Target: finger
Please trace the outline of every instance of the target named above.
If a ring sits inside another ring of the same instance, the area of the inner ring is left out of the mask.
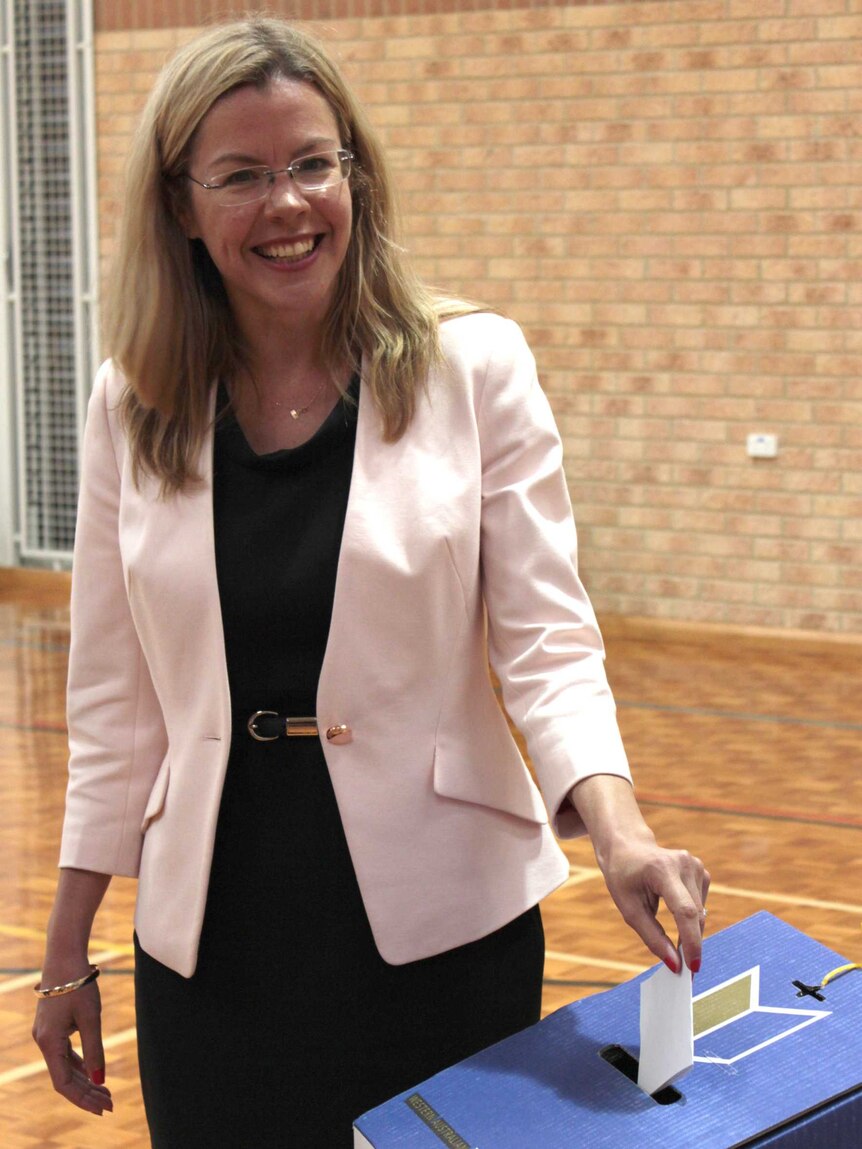
[[[113,1102],[109,1092],[103,1087],[97,1086],[92,1083],[83,1068],[75,1068],[66,1086],[58,1092],[73,1104],[86,1111],[100,1114],[105,1110],[112,1111]]]
[[[707,915],[706,904],[710,882],[710,875],[699,859],[685,854],[681,864],[681,879],[688,890],[692,901],[698,909],[701,922],[701,932],[703,932],[703,924]]]
[[[711,882],[711,876],[708,870],[705,867],[702,872],[701,883],[701,903],[703,906],[705,912],[707,898]]]
[[[703,871],[702,862],[681,851],[677,856],[678,872],[676,877],[671,877],[662,895],[673,917],[679,933],[680,944],[687,966],[695,973],[700,970],[702,958],[702,936],[706,916],[703,895]]]
[[[74,1069],[72,1048],[67,1038],[60,1041],[44,1041],[40,1046],[52,1084],[55,1090],[61,1093],[71,1085]]]
[[[86,1011],[77,1019],[81,1041],[84,1067],[89,1078],[96,1085],[104,1085],[105,1077],[105,1058],[102,1040],[100,1000],[96,994],[95,1004],[87,1006]]]
[[[701,936],[701,940],[705,932],[707,916],[708,912],[706,904],[710,883],[710,876],[708,871],[704,868],[702,871],[700,882],[700,902],[701,908],[699,916],[699,923]],[[700,968],[700,963],[694,968],[690,967],[693,973],[699,972]],[[692,959],[697,961],[697,958]]]
[[[72,1066],[70,1075],[65,1085],[57,1091],[69,1101],[85,1111],[100,1115],[105,1111],[111,1112],[113,1108],[113,1101],[109,1090],[104,1086],[93,1083],[87,1073],[82,1060],[78,1058],[77,1063]]]
[[[104,1110],[112,1111],[113,1106],[110,1092],[103,1086],[94,1085],[87,1076],[82,1059],[69,1046],[64,1052],[54,1051],[45,1051],[45,1060],[55,1091],[83,1110],[101,1115]]]
[[[640,937],[649,950],[673,972],[678,973],[681,968],[681,962],[677,948],[656,917],[657,901],[650,900],[644,901],[636,897],[628,905],[618,899],[617,904],[625,921]]]
[[[72,1079],[66,1089],[60,1091],[65,1098],[82,1110],[100,1116],[105,1112],[113,1112],[113,1101],[109,1092],[102,1086],[94,1085],[87,1076],[85,1072],[77,1070],[73,1072]]]
[[[67,1037],[42,1034],[39,1043],[53,1087],[56,1092],[83,1110],[100,1115],[105,1110],[112,1110],[113,1104],[109,1090],[92,1082],[89,1078],[83,1060],[73,1048]]]

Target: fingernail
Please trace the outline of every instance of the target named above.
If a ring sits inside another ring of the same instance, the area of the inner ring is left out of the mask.
[[[701,958],[697,958],[692,961],[689,966],[689,967],[693,975],[700,972],[701,966]]]
[[[664,961],[666,965],[671,972],[675,974],[679,972],[679,966],[673,959],[669,958],[665,958]]]
[[[90,1078],[92,1083],[100,1086],[104,1084],[105,1080],[105,1073],[104,1069],[96,1068],[91,1071]]]

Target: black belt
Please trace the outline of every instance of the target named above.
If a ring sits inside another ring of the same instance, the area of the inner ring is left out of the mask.
[[[253,739],[263,742],[273,741],[283,737],[317,737],[319,732],[316,716],[287,717],[270,710],[258,710],[251,715],[245,724],[246,731]]]

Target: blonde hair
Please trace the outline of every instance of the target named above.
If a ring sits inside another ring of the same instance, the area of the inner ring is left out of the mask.
[[[404,432],[414,414],[417,392],[440,355],[439,323],[442,318],[475,310],[471,305],[437,296],[418,281],[393,238],[393,193],[383,153],[359,103],[321,45],[305,32],[279,19],[255,17],[212,28],[179,51],[162,72],[147,103],[129,156],[127,200],[120,235],[107,331],[108,349],[128,381],[121,408],[136,477],[143,471],[158,477],[166,494],[197,478],[195,465],[210,423],[210,390],[214,380],[234,378],[246,364],[246,350],[233,320],[221,278],[201,241],[187,239],[180,222],[186,183],[184,176],[195,132],[216,100],[241,85],[265,86],[274,78],[302,79],[317,88],[334,114],[342,145],[355,153],[349,185],[353,209],[353,230],[324,327],[323,354],[328,367],[363,365],[363,385],[382,415],[384,438],[392,442]]]

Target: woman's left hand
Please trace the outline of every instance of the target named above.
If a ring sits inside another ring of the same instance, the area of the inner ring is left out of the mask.
[[[659,900],[664,901],[675,921],[686,965],[695,973],[700,969],[702,935],[706,914],[705,905],[710,879],[702,861],[684,850],[672,850],[661,848],[640,813],[631,787],[625,779],[607,775],[598,775],[586,779],[573,788],[570,795],[590,834],[598,863],[612,897],[626,923],[637,932],[651,952],[676,973],[680,968],[678,951],[657,918]]]
[[[684,850],[661,849],[649,831],[650,839],[616,843],[606,857],[599,860],[609,891],[627,924],[636,931],[653,954],[678,973],[680,966],[676,947],[656,917],[660,899],[665,902],[676,923],[680,944],[687,966],[695,973],[700,970],[702,933],[706,914],[704,905],[709,884],[709,875],[701,861]]]

